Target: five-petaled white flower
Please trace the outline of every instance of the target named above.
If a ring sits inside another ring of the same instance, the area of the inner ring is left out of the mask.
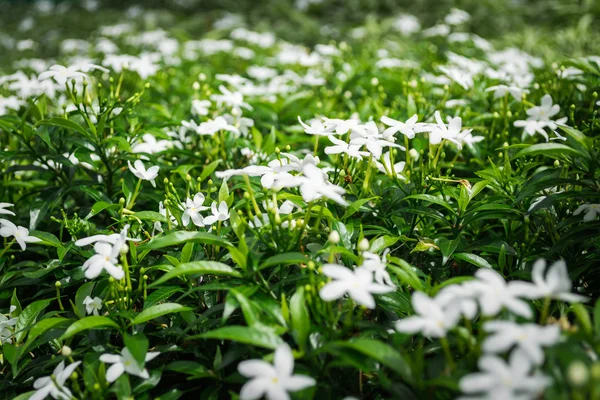
[[[524,282],[514,282],[520,289],[524,297],[532,299],[547,298],[557,299],[570,302],[583,302],[588,299],[583,296],[571,293],[572,286],[572,282],[568,275],[566,264],[564,260],[558,260],[549,267],[544,259],[540,258],[534,264],[532,268],[532,283]]]
[[[335,145],[326,147],[324,151],[327,154],[337,154],[344,153],[352,157],[360,159],[364,156],[368,156],[369,152],[364,151],[360,151],[361,144],[349,144],[342,140],[336,138],[330,135],[328,138]]]
[[[527,357],[532,365],[541,365],[544,360],[544,355],[542,347],[554,345],[560,338],[560,329],[558,325],[541,326],[536,324],[520,324],[510,321],[499,321],[489,321],[484,324],[484,330],[491,333],[483,342],[483,351],[489,353],[498,353],[505,352],[515,346]]]
[[[72,400],[72,395],[70,391],[64,384],[81,362],[79,361],[73,363],[66,367],[64,361],[61,361],[61,363],[57,365],[52,374],[52,376],[41,377],[35,380],[33,386],[37,391],[28,399],[33,400],[42,400],[49,396],[50,396],[54,399],[67,400]]]
[[[26,249],[26,243],[33,243],[42,241],[39,238],[29,235],[29,230],[26,228],[21,226],[17,226],[13,223],[5,219],[0,219],[0,236],[5,237],[13,236],[23,251]]]
[[[598,213],[600,213],[600,204],[583,204],[577,208],[573,214],[575,217],[583,212],[584,214],[583,221],[585,222],[589,222],[595,219]]]
[[[53,65],[46,71],[40,74],[38,78],[40,81],[51,78],[54,78],[57,83],[64,85],[69,79],[87,78],[87,75],[82,72],[80,66],[71,66],[67,67],[60,65]]]
[[[134,167],[132,167],[131,163],[128,161],[129,170],[138,178],[142,180],[146,180],[150,181],[154,188],[156,185],[155,180],[158,175],[159,166],[151,166],[150,168],[146,169],[142,161],[137,159],[134,163]]]
[[[210,215],[204,218],[204,225],[211,225],[218,221],[226,221],[230,216],[228,207],[226,201],[221,201],[217,208],[217,203],[215,202],[212,203],[211,208],[212,215]]]
[[[332,301],[340,298],[346,293],[357,303],[371,309],[375,308],[375,301],[372,294],[379,294],[388,293],[394,291],[396,287],[380,284],[373,281],[373,272],[363,267],[353,270],[337,264],[325,264],[322,268],[322,272],[327,276],[334,279],[334,280],[326,284],[319,292],[320,297],[325,301]]]
[[[508,362],[496,356],[490,355],[485,355],[480,358],[478,364],[481,372],[469,374],[460,380],[459,386],[462,391],[469,394],[476,394],[476,397],[465,397],[461,399],[495,399],[499,400],[510,399],[535,399],[550,382],[546,377],[538,373],[530,374],[532,365],[528,357],[521,350],[517,349],[510,353]]]
[[[269,400],[289,400],[290,397],[288,392],[296,392],[315,385],[315,380],[311,377],[303,375],[293,375],[294,365],[294,359],[292,351],[288,345],[284,343],[278,346],[274,354],[274,361],[273,365],[265,361],[257,359],[243,361],[239,363],[238,370],[240,374],[251,379],[242,387],[240,394],[240,400],[255,400],[264,396]]]
[[[99,357],[101,362],[113,364],[106,372],[106,380],[111,383],[118,379],[124,372],[145,379],[149,379],[149,374],[146,368],[138,363],[127,348],[123,348],[120,355],[116,354],[104,354]],[[145,363],[155,358],[161,353],[158,352],[148,352],[145,357]]]
[[[320,169],[314,165],[308,164],[303,167],[303,173],[304,177],[299,180],[301,193],[304,201],[308,202],[323,197],[330,199],[341,205],[347,206],[348,203],[341,195],[345,193],[345,189],[339,186],[333,184],[326,179],[326,174]]]
[[[445,139],[454,143],[460,148],[462,147],[460,139],[470,133],[472,129],[462,130],[462,120],[460,117],[450,118],[447,126],[442,120],[439,111],[436,111],[434,115],[437,124],[427,124],[423,126],[423,131],[427,131],[430,133],[429,140],[431,144],[438,144],[444,139]]]
[[[422,292],[415,291],[412,296],[412,305],[417,314],[397,321],[395,327],[397,331],[410,334],[420,332],[425,336],[438,338],[445,337],[448,331],[455,327],[460,317],[460,312],[458,307],[450,307],[444,308],[436,299],[432,299]]]
[[[406,136],[409,139],[413,139],[416,133],[420,132],[422,128],[423,124],[418,122],[418,116],[419,115],[415,114],[405,122],[398,121],[390,118],[386,116],[382,116],[380,121],[389,126],[389,128],[385,129],[382,136],[386,137],[392,136],[399,132]]]
[[[98,297],[94,297],[93,299],[89,296],[88,296],[83,300],[83,304],[84,304],[86,308],[86,312],[88,315],[91,314],[98,316],[99,312],[102,308],[102,299]]]
[[[187,198],[185,204],[185,210],[182,216],[182,222],[184,226],[188,226],[190,219],[198,227],[204,227],[205,225],[203,217],[199,213],[209,208],[203,205],[205,200],[205,196],[201,193],[197,193],[192,200],[192,199]]]
[[[391,287],[396,287],[391,280],[390,276],[386,269],[387,265],[387,256],[390,252],[389,249],[386,249],[381,257],[374,253],[367,251],[363,252],[362,255],[364,259],[361,266],[374,273],[374,278],[377,283],[387,285]]]
[[[521,297],[526,297],[527,288],[525,288],[518,282],[506,282],[504,278],[496,271],[489,269],[479,269],[474,275],[478,279],[471,284],[477,293],[477,299],[481,308],[482,314],[486,316],[493,316],[498,314],[504,307],[516,314],[526,318],[531,318],[533,315],[531,308]]]
[[[318,119],[314,119],[310,122],[310,126],[303,122],[298,115],[298,120],[304,129],[305,133],[312,135],[323,136],[327,136],[331,135],[334,130],[336,126],[332,124],[330,126],[326,127],[322,121]]]
[[[493,92],[495,99],[499,98],[504,97],[509,93],[515,100],[520,101],[522,100],[522,93],[529,93],[529,90],[520,88],[516,86],[509,86],[501,84],[501,85],[492,86],[486,89],[486,92]]]

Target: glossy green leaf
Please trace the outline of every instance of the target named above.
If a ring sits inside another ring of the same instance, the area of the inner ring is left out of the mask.
[[[196,336],[198,338],[224,340],[228,340],[260,347],[270,349],[274,349],[278,346],[283,343],[282,339],[274,333],[270,331],[266,331],[255,328],[240,326],[227,326]]]
[[[191,310],[191,308],[175,303],[164,303],[162,304],[157,304],[145,309],[141,312],[133,319],[132,324],[140,324],[151,320],[168,314],[182,312]]]
[[[89,316],[74,322],[74,323],[69,326],[65,332],[60,338],[60,340],[64,340],[73,336],[79,333],[87,330],[105,327],[110,328],[119,329],[119,325],[111,319],[107,317],[101,316]]]
[[[150,285],[149,288],[154,287],[176,277],[186,276],[192,274],[214,275],[236,277],[241,277],[240,272],[225,264],[214,261],[195,261],[187,263],[181,264],[167,272],[167,273]]]

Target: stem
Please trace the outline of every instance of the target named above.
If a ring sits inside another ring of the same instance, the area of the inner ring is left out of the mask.
[[[455,367],[454,359],[453,359],[452,355],[448,341],[446,337],[444,337],[440,339],[440,340],[447,362],[449,370],[449,373],[453,371]]]
[[[551,298],[549,297],[545,297],[544,300],[542,312],[540,318],[540,322],[539,320],[540,325],[544,325],[546,320],[548,316],[551,300]]]
[[[143,179],[139,179],[135,189],[132,197],[126,208],[130,210],[132,209],[135,202],[135,200],[138,195],[140,191],[142,180]]]
[[[8,245],[4,248],[0,254],[0,258],[10,249],[15,241],[15,239],[12,240],[12,241],[8,243]]]

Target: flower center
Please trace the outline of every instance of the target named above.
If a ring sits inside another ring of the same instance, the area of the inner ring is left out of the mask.
[[[273,376],[272,381],[273,384],[277,384],[279,380],[278,377],[274,377]]]

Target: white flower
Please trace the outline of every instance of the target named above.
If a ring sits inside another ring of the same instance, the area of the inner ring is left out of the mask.
[[[354,128],[350,138],[350,145],[365,145],[367,149],[373,156],[376,160],[380,158],[384,147],[396,147],[405,150],[405,148],[392,142],[395,138],[392,136],[385,138],[380,134],[377,125],[373,120],[363,125],[360,125]]]
[[[72,395],[70,391],[64,384],[81,362],[75,362],[66,367],[64,361],[61,361],[61,363],[57,365],[52,374],[52,376],[41,377],[35,380],[33,386],[37,391],[28,399],[33,400],[42,400],[50,396],[54,399],[68,400],[72,399]]]
[[[81,72],[79,66],[73,66],[67,67],[60,65],[52,65],[48,71],[44,72],[39,75],[38,80],[45,80],[50,78],[54,78],[56,82],[64,86],[67,80],[81,78],[87,78],[87,75]]]
[[[125,372],[131,375],[134,375],[148,380],[149,376],[148,370],[140,366],[133,356],[127,348],[123,348],[120,355],[112,354],[104,354],[99,357],[101,362],[113,364],[106,372],[106,379],[110,384],[116,380]],[[159,355],[159,352],[148,352],[145,357],[145,362],[150,361]]]
[[[560,106],[557,104],[553,104],[552,98],[548,93],[542,97],[540,106],[535,106],[525,111],[531,119],[541,121],[547,121],[549,120],[560,111]]]
[[[141,160],[135,160],[133,168],[129,160],[128,163],[129,169],[137,178],[150,181],[154,188],[156,187],[155,178],[158,176],[159,166],[152,166],[146,170],[145,166]]]
[[[468,132],[467,134],[462,137],[458,139],[462,146],[466,144],[469,148],[473,149],[474,148],[473,144],[481,142],[486,138],[483,136],[473,136],[471,132]]]
[[[182,216],[182,222],[184,226],[188,226],[190,218],[194,224],[199,227],[204,227],[205,225],[203,217],[200,214],[200,212],[208,209],[208,207],[202,205],[205,201],[205,197],[202,193],[198,193],[194,196],[193,200],[188,198],[184,204],[185,210]]]
[[[86,312],[88,315],[91,314],[98,316],[99,312],[102,308],[102,299],[98,297],[94,297],[93,299],[89,296],[88,296],[83,300],[83,304],[84,304],[86,308]]]
[[[122,246],[118,241],[116,245],[111,245],[105,242],[97,242],[94,247],[96,254],[84,262],[83,267],[87,279],[93,279],[98,276],[105,269],[114,279],[119,280],[124,277],[124,270],[119,266],[117,266],[119,253]]]
[[[420,132],[419,128],[421,128],[423,124],[418,122],[418,116],[419,115],[415,114],[405,122],[398,121],[390,118],[386,116],[381,116],[381,122],[390,127],[385,129],[382,136],[387,137],[395,135],[395,133],[399,132],[406,136],[409,139],[413,139],[416,132]]]
[[[550,383],[546,377],[538,373],[530,374],[532,366],[527,356],[517,349],[511,353],[508,362],[496,356],[489,355],[485,355],[480,358],[478,364],[481,372],[470,374],[462,378],[459,383],[459,387],[463,392],[471,394],[479,394],[472,398],[501,400],[510,399],[536,399],[546,386]]]
[[[520,324],[510,321],[489,321],[484,324],[484,330],[491,333],[483,342],[483,351],[487,353],[500,353],[505,352],[515,346],[527,357],[532,365],[541,365],[544,360],[544,355],[542,347],[554,345],[560,339],[560,329],[558,325],[541,326],[536,324]]]
[[[335,130],[336,134],[341,135],[345,134],[349,131],[355,128],[360,124],[360,121],[356,119],[349,119],[345,120],[339,119],[334,119],[324,118],[324,125],[327,131],[331,129]]]
[[[242,175],[251,176],[261,176],[267,173],[272,172],[272,169],[266,166],[259,166],[251,165],[241,169],[233,169],[222,171],[218,171],[215,173],[216,177],[221,179],[226,178],[233,176],[244,176]]]
[[[581,214],[583,211],[584,215],[583,220],[585,222],[589,222],[595,219],[598,213],[600,213],[600,204],[583,204],[577,208],[573,214],[575,216]],[[0,212],[2,211],[1,209]]]
[[[476,285],[471,281],[460,284],[455,284],[444,287],[435,295],[435,301],[447,309],[457,309],[460,314],[466,318],[471,320],[476,316],[478,307],[477,306],[477,296]]]
[[[325,136],[330,136],[336,126],[332,125],[327,127],[318,119],[314,119],[310,122],[310,126],[304,123],[298,115],[298,120],[304,129],[305,133],[310,135]]]
[[[516,86],[509,86],[501,84],[501,85],[492,86],[486,89],[486,92],[493,92],[495,99],[499,98],[504,97],[509,94],[517,101],[522,101],[522,93],[529,93],[529,90],[520,88]]]
[[[269,400],[290,400],[289,392],[296,392],[317,384],[314,379],[308,376],[302,375],[293,375],[294,365],[294,360],[292,352],[290,348],[287,344],[280,344],[275,351],[273,365],[262,360],[256,359],[243,361],[239,363],[238,370],[240,374],[251,379],[242,388],[240,394],[240,400],[255,400],[264,396]]]
[[[326,174],[320,169],[314,165],[308,164],[303,167],[303,174],[305,178],[301,179],[296,179],[300,184],[300,191],[304,201],[309,202],[317,199],[323,197],[330,199],[341,205],[346,206],[349,204],[341,195],[345,193],[345,189],[331,183],[326,178]]]
[[[6,214],[10,215],[15,216],[15,213],[11,211],[6,209],[7,207],[11,207],[15,205],[11,203],[8,203],[0,202],[0,214]]]
[[[461,131],[462,127],[462,119],[459,117],[451,118],[447,126],[442,120],[439,111],[436,111],[434,115],[436,120],[437,124],[426,124],[423,128],[424,131],[428,131],[430,133],[429,140],[431,144],[438,144],[444,139],[448,140],[455,143],[461,148],[460,138],[471,132],[470,130]]]
[[[243,97],[242,93],[238,92],[232,92],[223,86],[221,85],[218,87],[222,94],[215,94],[211,96],[212,100],[216,101],[218,106],[221,106],[222,104],[226,104],[232,108],[234,114],[239,114],[242,107],[248,110],[252,110],[252,107],[247,103],[243,101]]]
[[[557,299],[570,302],[583,302],[588,299],[583,296],[571,293],[572,285],[571,279],[569,278],[565,261],[561,260],[554,262],[546,271],[546,260],[539,258],[534,264],[532,268],[532,284],[525,282],[514,282],[520,286],[524,297],[533,299],[542,298],[548,298]]]
[[[340,298],[346,293],[357,303],[371,309],[375,308],[375,301],[371,293],[380,294],[394,291],[394,287],[380,284],[373,281],[373,273],[366,268],[359,268],[352,270],[343,266],[335,264],[325,264],[322,269],[323,274],[335,280],[326,284],[319,292],[320,297],[325,301],[332,301]]]
[[[518,120],[514,122],[514,126],[524,128],[524,132],[532,136],[537,132],[541,134],[547,141],[549,140],[548,136],[544,129],[547,127],[553,131],[557,137],[550,139],[553,140],[558,139],[563,140],[567,140],[556,132],[558,125],[564,125],[567,120],[567,116],[556,120],[550,119],[560,111],[560,107],[558,104],[554,104],[550,95],[547,94],[542,97],[540,106],[535,106],[527,110],[528,120]]]
[[[208,216],[204,218],[204,225],[211,225],[218,221],[224,221],[228,220],[230,216],[228,207],[226,201],[221,201],[217,207],[217,203],[215,202],[212,203],[211,208],[212,215]]]
[[[209,111],[209,107],[211,106],[211,102],[208,100],[202,100],[194,99],[192,102],[192,114],[199,116],[204,116],[208,115]]]
[[[75,245],[80,246],[85,246],[94,243],[99,242],[103,242],[114,245],[121,237],[121,233],[113,233],[115,234],[107,235],[101,234],[95,235],[85,238],[80,239],[75,242]],[[135,238],[126,237],[125,239],[128,241],[132,241],[137,242],[141,239],[133,239]],[[129,227],[129,225],[126,225],[127,230]]]
[[[14,334],[14,326],[16,325],[18,318],[12,316],[12,314],[16,308],[16,306],[11,306],[9,310],[8,318],[5,314],[0,314],[0,345],[7,343],[12,343],[12,337]]]
[[[26,249],[26,243],[33,243],[42,241],[39,238],[29,235],[29,230],[26,228],[21,226],[17,226],[11,222],[5,219],[0,219],[0,236],[5,237],[13,236],[23,251]]]
[[[330,141],[335,145],[333,146],[329,146],[324,149],[326,154],[337,154],[344,153],[352,157],[360,159],[364,156],[368,156],[369,154],[368,152],[359,150],[362,145],[356,144],[349,144],[345,142],[330,135],[328,137]]]
[[[387,285],[391,287],[396,287],[391,280],[389,273],[386,271],[387,263],[387,256],[389,253],[389,249],[386,249],[381,257],[378,255],[368,251],[363,252],[362,256],[364,260],[361,266],[374,273],[374,279],[378,284]],[[336,230],[331,233],[335,233],[339,235]]]
[[[480,305],[482,314],[486,316],[493,316],[499,313],[504,307],[516,314],[526,318],[531,318],[533,314],[529,305],[519,297],[525,297],[526,289],[518,282],[511,282],[507,283],[499,273],[490,269],[479,269],[475,274],[476,279],[472,284],[477,293],[477,299]]]
[[[471,17],[470,14],[465,11],[456,8],[452,8],[450,14],[449,14],[444,18],[444,22],[450,25],[459,25],[464,23],[470,20]]]
[[[397,321],[395,325],[396,330],[400,332],[413,334],[420,331],[424,336],[438,338],[446,336],[448,330],[455,327],[460,317],[459,309],[455,307],[451,307],[443,308],[440,303],[421,292],[415,291],[412,296],[412,304],[417,315],[411,316]]]

